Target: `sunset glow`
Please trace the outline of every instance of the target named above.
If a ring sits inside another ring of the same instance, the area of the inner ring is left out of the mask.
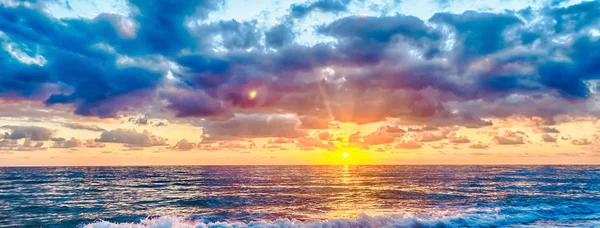
[[[600,0],[0,0],[0,227],[159,228],[275,228],[556,227],[600,227],[600,4]]]

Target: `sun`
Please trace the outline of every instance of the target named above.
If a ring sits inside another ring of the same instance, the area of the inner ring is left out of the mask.
[[[345,158],[348,158],[349,156],[350,155],[346,152],[344,152],[342,156]]]
[[[252,90],[248,92],[248,97],[250,100],[254,100],[257,97],[258,91],[255,89]]]

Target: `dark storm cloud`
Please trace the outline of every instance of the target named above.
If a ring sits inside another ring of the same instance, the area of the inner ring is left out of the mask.
[[[280,24],[264,30],[254,21],[204,21],[209,13],[221,7],[222,1],[198,0],[179,2],[130,0],[131,15],[102,14],[92,19],[56,19],[46,14],[42,4],[34,7],[0,5],[0,40],[13,49],[0,51],[0,97],[7,99],[23,99],[43,101],[48,105],[67,104],[74,106],[75,114],[113,118],[123,111],[137,111],[153,102],[164,104],[163,110],[172,112],[178,117],[211,117],[225,119],[234,117],[234,113],[294,113],[301,117],[301,128],[326,128],[326,121],[310,122],[311,118],[317,120],[337,120],[343,122],[370,123],[399,117],[404,121],[420,125],[426,123],[438,127],[457,125],[476,128],[492,125],[483,118],[517,115],[538,116],[550,121],[556,115],[600,115],[590,105],[595,87],[589,82],[600,78],[600,39],[589,34],[600,19],[600,3],[593,1],[562,8],[552,6],[497,13],[469,11],[462,13],[437,13],[425,21],[413,16],[399,15],[372,17],[349,16],[316,27],[318,33],[336,41],[306,46],[294,41],[299,20],[288,19]],[[315,11],[336,13],[346,11],[349,1],[318,0],[290,7],[291,17],[301,18]],[[243,130],[237,135],[219,129],[220,122],[206,128],[208,134],[232,137],[252,136],[269,137],[282,134],[286,137],[300,137],[295,124],[284,124],[287,130]],[[498,144],[513,144],[523,141],[498,135]],[[25,64],[16,55],[29,56]],[[379,143],[379,137],[373,136],[373,143]],[[323,72],[325,68],[331,69],[327,76]],[[170,71],[172,78],[163,77]],[[250,118],[242,121],[257,122]]]

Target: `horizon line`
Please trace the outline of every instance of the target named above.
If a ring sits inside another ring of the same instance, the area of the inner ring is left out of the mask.
[[[33,165],[15,166],[6,166],[0,165],[0,168],[70,168],[77,167],[81,168],[110,167],[211,167],[228,166],[232,167],[263,166],[600,166],[600,164],[596,164],[590,163],[591,164],[577,163],[555,163],[541,164],[521,163],[523,164],[515,163],[475,163],[455,164],[433,163],[428,164],[247,164],[243,165],[237,164],[211,164],[189,165],[79,165],[37,166]]]

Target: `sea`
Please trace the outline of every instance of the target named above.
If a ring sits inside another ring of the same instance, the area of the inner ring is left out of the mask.
[[[97,228],[144,227],[313,227],[317,228],[384,227],[600,227],[600,166],[421,166],[334,165],[330,166],[218,166],[96,167],[0,168],[0,227],[74,227]]]

